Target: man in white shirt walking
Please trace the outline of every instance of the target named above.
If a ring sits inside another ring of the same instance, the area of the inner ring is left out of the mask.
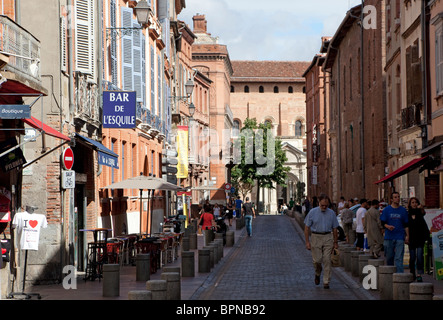
[[[357,239],[356,248],[358,250],[364,250],[364,217],[366,212],[369,207],[367,199],[362,198],[360,201],[361,207],[357,210],[356,217],[356,235]]]

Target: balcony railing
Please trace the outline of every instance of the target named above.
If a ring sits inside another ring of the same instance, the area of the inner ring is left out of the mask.
[[[34,36],[17,24],[7,16],[0,15],[0,51],[9,56],[9,62],[4,69],[14,72],[18,72],[23,76],[29,79],[29,80],[41,82],[41,75],[39,67],[31,68],[31,64],[40,61],[40,50],[41,46],[39,41]]]
[[[416,126],[420,125],[422,122],[422,104],[415,104],[403,109],[401,114],[402,120],[401,128],[403,129],[407,129]]]

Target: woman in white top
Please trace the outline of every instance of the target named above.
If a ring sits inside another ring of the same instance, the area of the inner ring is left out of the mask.
[[[215,204],[214,208],[213,209],[214,218],[217,219],[220,215],[220,208],[218,204]]]

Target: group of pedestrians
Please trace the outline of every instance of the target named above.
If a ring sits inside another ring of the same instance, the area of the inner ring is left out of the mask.
[[[354,217],[356,221],[355,233],[356,237],[355,246],[357,250],[365,250],[365,235],[366,235],[369,252],[375,258],[381,257],[383,252],[387,265],[395,265],[397,273],[404,273],[404,254],[405,244],[408,245],[410,257],[409,268],[415,280],[421,283],[424,272],[424,245],[430,238],[430,232],[424,219],[425,211],[416,197],[410,197],[407,208],[400,205],[400,196],[399,192],[392,192],[390,199],[390,204],[381,210],[379,201],[363,199],[359,201],[360,206],[355,214],[351,208],[356,204],[354,199],[347,201],[342,197],[338,207],[337,213],[331,209],[331,200],[323,193],[318,199],[319,205],[308,212],[304,220],[306,248],[311,251],[314,267],[316,285],[320,284],[320,275],[323,270],[323,282],[324,288],[328,288],[331,274],[331,255],[334,249],[338,249],[339,224],[337,218],[338,213],[343,223],[343,230],[346,235],[346,240],[349,244],[353,230]]]
[[[216,229],[217,227],[216,219],[220,217],[228,219],[229,226],[232,226],[232,220],[234,216],[234,209],[235,211],[235,215],[238,219],[244,216],[246,228],[248,236],[252,236],[252,219],[256,217],[255,210],[253,205],[250,201],[248,196],[247,198],[246,196],[244,204],[239,196],[235,201],[228,199],[226,206],[222,206],[217,203],[212,206],[207,200],[200,211],[198,224],[201,228],[201,230],[205,230]]]

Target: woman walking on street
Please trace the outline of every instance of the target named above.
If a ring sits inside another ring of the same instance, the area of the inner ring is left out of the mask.
[[[428,227],[424,218],[425,212],[421,205],[419,201],[416,197],[409,198],[408,209],[409,231],[409,244],[410,262],[409,260],[410,271],[413,275],[414,279],[418,282],[422,282],[422,276],[424,273],[424,257],[423,253],[425,242],[429,240],[430,234]]]

